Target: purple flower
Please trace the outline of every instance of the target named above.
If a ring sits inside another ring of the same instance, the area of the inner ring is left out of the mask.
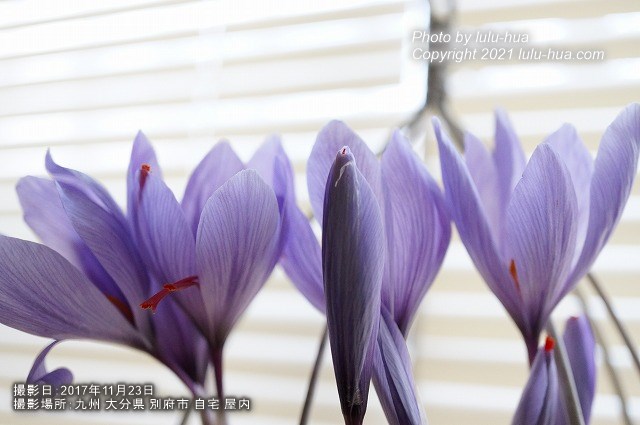
[[[553,339],[548,337],[543,348],[539,349],[532,364],[529,379],[525,387],[512,422],[513,425],[549,425],[554,424],[558,414],[559,387],[556,364],[553,356],[553,352],[555,343]]]
[[[170,302],[163,313],[151,317],[135,307],[161,284],[150,276],[142,261],[127,218],[104,188],[89,176],[60,166],[47,154],[46,167],[53,180],[31,177],[22,178],[17,186],[18,196],[23,207],[25,220],[47,246],[0,235],[0,322],[26,332],[58,340],[82,338],[114,342],[140,349],[155,357],[174,371],[195,394],[201,391],[208,362],[205,341],[177,306]],[[28,379],[32,380],[71,379],[64,371],[46,375],[43,362],[52,345],[38,356]],[[135,140],[138,145],[145,137],[140,133]]]
[[[332,342],[333,359],[354,351],[365,358],[365,370],[373,365],[374,383],[389,422],[393,424],[424,423],[424,415],[415,390],[407,348],[404,341],[420,303],[440,267],[450,239],[450,224],[440,190],[400,132],[395,132],[380,161],[359,137],[343,123],[335,121],[328,124],[319,134],[308,162],[307,177],[311,202],[315,216],[323,219],[323,246],[322,251],[307,219],[296,206],[291,189],[284,205],[290,233],[284,247],[281,265],[301,292],[320,310],[328,313],[329,334],[342,335],[344,345],[348,339],[358,347],[339,348]],[[345,276],[351,276],[359,267],[375,270],[382,267],[380,290],[380,310],[371,293],[378,285],[376,273],[365,281],[358,279],[360,287],[345,284]],[[357,337],[353,329],[380,329],[373,355],[369,355],[370,339]],[[372,304],[367,308],[378,310],[374,317],[369,309],[366,315],[351,315],[352,303],[366,301]],[[357,375],[340,370],[341,366],[335,368],[339,386]],[[345,187],[335,184],[340,180],[340,169],[351,178]],[[328,225],[325,209],[332,207],[334,221]],[[365,292],[369,297],[357,299],[349,291]],[[343,413],[345,409],[346,390],[340,389]],[[328,274],[327,263],[341,265]],[[354,235],[358,235],[360,243],[354,248]],[[379,210],[380,219],[375,218],[374,210]],[[364,202],[370,206],[368,211],[363,209]],[[339,188],[346,192],[335,195]],[[353,381],[348,384],[355,388],[357,384]],[[343,317],[342,321],[329,317]]]
[[[595,361],[595,339],[590,326],[589,321],[586,316],[581,316],[577,317],[572,317],[567,321],[563,337],[563,341],[567,351],[567,355],[575,382],[577,393],[585,423],[588,425],[591,417],[592,405],[595,395],[597,371]],[[563,387],[560,385],[558,421],[554,424],[562,425],[571,423],[568,419],[564,402]]]
[[[496,147],[491,155],[480,141],[470,134],[466,134],[464,160],[457,152],[436,119],[434,123],[439,146],[446,198],[461,238],[473,261],[490,288],[500,300],[523,334],[531,363],[536,353],[539,336],[554,308],[588,271],[611,234],[622,213],[636,173],[640,143],[640,105],[632,104],[623,110],[605,132],[595,162],[571,125],[564,125],[538,146],[527,164],[520,144],[504,113],[498,112],[496,118]]]
[[[139,139],[134,146],[134,159],[129,170],[130,194],[130,212],[137,243],[144,261],[157,281],[164,283],[161,289],[140,306],[160,313],[165,307],[160,303],[169,293],[190,317],[207,340],[216,374],[219,396],[222,397],[222,353],[225,342],[234,325],[270,275],[281,253],[281,217],[278,200],[272,188],[253,170],[246,170],[244,165],[226,142],[219,143],[205,157],[191,175],[181,205],[162,179],[147,141]],[[276,173],[274,165],[281,148],[278,139],[269,139],[248,165],[257,168],[271,181]]]
[[[522,395],[512,423],[516,425],[554,425],[570,423],[564,399],[563,388],[559,383],[558,373],[553,354],[555,342],[548,336],[544,347],[538,350],[532,365],[529,379]],[[595,393],[596,370],[595,365],[595,342],[586,316],[570,318],[567,322],[563,339],[572,373],[574,377],[579,400],[585,424],[589,424],[592,403]]]
[[[348,147],[344,147],[337,155],[327,181],[324,208],[322,242],[322,259],[328,331],[335,373],[345,424],[362,424],[367,405],[369,387],[373,368],[373,357],[376,346],[380,313],[380,297],[385,251],[381,212],[371,189],[357,168],[353,156]]]

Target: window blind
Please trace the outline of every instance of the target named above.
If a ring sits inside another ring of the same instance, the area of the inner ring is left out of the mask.
[[[219,138],[228,138],[243,159],[247,159],[269,133],[280,133],[295,168],[298,199],[309,210],[305,176],[305,163],[319,129],[331,118],[343,119],[378,151],[391,130],[419,108],[425,96],[425,64],[411,59],[411,31],[428,23],[426,6],[418,0],[337,1],[119,0],[96,2],[23,0],[0,3],[0,233],[34,240],[23,221],[13,186],[21,175],[44,175],[44,155],[48,147],[58,163],[84,171],[101,180],[123,206],[125,198],[125,172],[132,139],[139,128],[153,141],[168,184],[180,197],[190,171]],[[530,33],[530,45],[604,50],[605,60],[589,62],[465,62],[451,65],[448,83],[453,110],[464,126],[488,142],[493,134],[492,110],[497,105],[507,108],[528,153],[563,122],[572,122],[595,155],[601,133],[625,104],[640,99],[640,13],[633,1],[564,0],[486,1],[459,0],[457,26],[465,29],[504,28]],[[528,374],[524,347],[515,327],[479,277],[458,237],[454,237],[443,268],[424,302],[409,340],[420,392],[431,424],[509,424]],[[324,320],[298,292],[278,268],[228,341],[226,385],[230,393],[252,398],[252,412],[231,415],[231,423],[272,424],[297,423]],[[187,394],[176,378],[154,359],[122,347],[71,340],[58,346],[47,359],[51,366],[70,366],[79,382],[155,382],[157,391],[169,396]],[[47,341],[1,326],[0,339],[0,424],[111,424],[178,423],[180,413],[16,414],[10,409],[11,383],[24,380],[34,357]],[[640,338],[640,257],[640,184],[636,184],[620,225],[594,267],[637,342]],[[640,385],[631,369],[631,362],[597,298],[590,293],[589,302],[600,325],[607,332],[635,420],[640,419]],[[339,424],[340,412],[330,358],[326,351],[310,424]],[[616,398],[601,364],[593,424],[620,424]],[[431,132],[419,147],[432,174],[440,178],[437,154]],[[386,423],[373,391],[366,423]],[[558,319],[579,312],[577,301],[570,296],[555,312]]]

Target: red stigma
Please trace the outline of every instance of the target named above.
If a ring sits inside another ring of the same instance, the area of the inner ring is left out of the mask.
[[[555,341],[552,337],[548,336],[547,335],[545,342],[544,350],[548,353],[552,351],[553,350],[555,345]]]
[[[173,292],[179,291],[198,284],[198,277],[194,275],[177,281],[176,282],[164,284],[162,289],[140,304],[141,309],[151,309],[154,314],[158,306],[161,301],[168,295]]]
[[[140,186],[141,191],[151,170],[151,166],[148,163],[144,163],[141,165],[139,182]]]
[[[515,260],[512,259],[510,263],[509,271],[511,276],[514,281],[517,290],[520,294],[520,284],[518,276],[516,267]]]
[[[346,155],[347,151],[347,148],[345,147],[343,147],[341,151],[341,155]]]

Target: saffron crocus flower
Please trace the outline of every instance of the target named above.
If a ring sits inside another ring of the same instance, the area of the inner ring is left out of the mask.
[[[558,373],[553,354],[555,342],[548,336],[544,347],[538,350],[531,368],[530,376],[522,395],[512,423],[516,425],[560,425],[570,423],[565,403],[564,388],[559,383]],[[570,318],[567,322],[563,339],[572,373],[574,377],[580,405],[585,424],[589,424],[592,404],[595,393],[596,370],[595,365],[595,341],[588,320],[585,316]]]
[[[53,180],[31,177],[22,178],[16,186],[26,221],[47,246],[4,236],[0,236],[0,322],[23,331],[57,340],[81,338],[119,343],[147,352],[172,369],[194,394],[201,393],[208,361],[205,342],[185,315],[173,304],[162,313],[152,318],[137,309],[137,304],[151,294],[160,283],[151,278],[142,261],[132,235],[129,221],[105,189],[89,176],[60,166],[47,154],[46,167]],[[29,380],[71,379],[65,371],[47,375],[42,363],[52,344],[37,357]],[[145,139],[140,133],[136,140]]]
[[[133,147],[137,157],[128,171],[132,189],[131,211],[137,242],[145,262],[157,280],[165,283],[161,290],[140,305],[159,313],[165,308],[163,299],[170,294],[195,323],[207,340],[215,371],[219,397],[223,397],[222,355],[225,342],[234,325],[270,275],[281,253],[281,218],[278,201],[273,189],[267,185],[255,170],[246,170],[244,165],[225,141],[216,145],[197,167],[191,176],[181,205],[156,171],[152,149],[147,141],[141,141]],[[249,165],[261,169],[264,175],[273,175],[274,157],[270,154],[280,143],[273,138],[266,143]]]
[[[425,422],[423,409],[417,399],[406,345],[404,341],[419,305],[440,267],[450,239],[450,226],[441,191],[424,166],[412,151],[409,143],[399,132],[395,132],[380,161],[359,137],[343,123],[334,120],[320,132],[308,162],[307,177],[311,202],[315,215],[319,220],[323,217],[325,205],[325,192],[331,189],[328,179],[337,153],[345,146],[349,148],[354,165],[344,169],[357,168],[360,184],[370,188],[380,212],[385,255],[379,260],[384,265],[381,287],[381,312],[378,316],[380,330],[374,354],[374,383],[389,423],[394,424],[421,423]],[[313,305],[323,312],[328,308],[323,293],[323,273],[321,249],[307,219],[296,207],[292,189],[288,191],[285,207],[290,230],[280,263],[294,283]],[[351,222],[361,232],[379,232],[370,222],[363,226],[357,219]],[[348,308],[348,301],[344,300],[342,305],[335,304],[332,309]],[[345,238],[333,239],[336,244],[346,243]],[[349,329],[353,323],[335,324]],[[323,234],[331,230],[323,223]],[[322,247],[328,255],[334,250]],[[339,303],[339,298],[333,297],[334,302]],[[338,154],[338,160],[345,160]]]
[[[457,152],[436,119],[434,123],[439,146],[446,197],[461,238],[479,272],[513,319],[523,335],[531,363],[536,353],[539,336],[554,308],[588,271],[611,234],[622,213],[636,173],[640,144],[640,105],[632,104],[624,109],[604,133],[595,162],[571,125],[564,125],[537,147],[528,163],[516,136],[504,113],[498,111],[496,119],[495,149],[492,156],[474,136],[466,134],[464,160]]]
[[[345,147],[339,152],[328,177],[324,204],[322,257],[328,331],[335,373],[345,424],[362,424],[366,410],[380,315],[380,294],[385,252],[381,212],[371,189],[357,168],[349,148]]]

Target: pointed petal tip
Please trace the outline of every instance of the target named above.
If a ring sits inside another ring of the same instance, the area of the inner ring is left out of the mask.
[[[437,135],[441,130],[441,123],[440,119],[436,116],[433,116],[431,119],[432,124]]]
[[[136,135],[134,139],[134,142],[139,139],[148,139],[143,131],[144,130],[139,129],[136,133]]]
[[[48,147],[45,156],[45,167],[49,173],[50,172],[52,168],[58,167],[57,163],[53,160],[52,156],[51,149],[52,148]]]

